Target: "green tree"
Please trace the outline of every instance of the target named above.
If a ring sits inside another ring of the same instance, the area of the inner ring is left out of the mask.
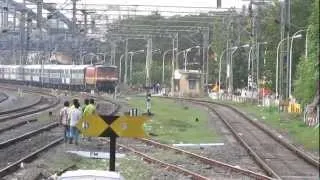
[[[294,94],[297,98],[303,105],[309,103],[313,100],[312,104],[315,105],[319,102],[319,0],[315,0],[312,7],[313,7],[312,13],[309,19],[308,34],[308,56],[307,60],[303,55],[300,59],[301,59],[298,65],[296,79],[294,85]]]

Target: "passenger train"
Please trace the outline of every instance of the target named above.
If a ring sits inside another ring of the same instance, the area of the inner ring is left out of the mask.
[[[109,91],[113,92],[118,79],[117,66],[94,65],[59,65],[47,64],[45,65],[0,65],[0,81],[30,85],[47,87],[52,88],[72,89],[79,90],[86,90],[95,89],[105,91]]]

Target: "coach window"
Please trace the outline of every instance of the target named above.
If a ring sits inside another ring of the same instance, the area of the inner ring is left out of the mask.
[[[195,89],[196,87],[196,80],[189,80],[189,89]]]

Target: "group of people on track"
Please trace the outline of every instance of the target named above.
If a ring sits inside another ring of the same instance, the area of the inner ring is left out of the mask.
[[[81,107],[80,103],[78,99],[73,99],[73,101],[71,107],[69,101],[65,101],[64,103],[64,107],[60,110],[59,117],[59,123],[63,126],[64,130],[64,137],[65,143],[68,142],[70,143],[68,144],[72,144],[74,139],[76,145],[78,145],[79,139],[79,131],[76,127],[77,122],[82,118],[86,116],[90,115],[96,112],[96,109],[94,99],[85,99],[84,101],[84,105]]]

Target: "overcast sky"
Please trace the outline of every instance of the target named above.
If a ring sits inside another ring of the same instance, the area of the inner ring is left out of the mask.
[[[88,9],[94,9],[99,8],[105,10],[95,13],[98,14],[108,14],[109,19],[117,18],[120,15],[133,15],[131,14],[140,15],[147,15],[154,11],[159,11],[162,16],[170,16],[179,14],[182,15],[187,15],[186,11],[187,12],[193,12],[197,14],[201,12],[205,12],[211,11],[215,9],[217,5],[217,0],[111,0],[113,1],[105,0],[80,0],[76,2],[79,9],[83,8]],[[59,10],[69,18],[73,17],[72,16],[72,0],[44,0],[45,3],[57,3],[57,9]],[[110,6],[106,6],[111,4],[118,5],[140,5],[163,6],[173,6],[196,7],[206,7],[206,9],[201,8],[197,8],[159,7],[138,7],[130,6],[132,7],[125,6],[121,6],[122,11],[110,11]],[[244,5],[248,4],[250,2],[247,0],[222,0],[222,8],[229,8],[233,7],[240,8]],[[83,18],[82,12],[78,11],[77,14],[77,19],[79,20]],[[33,9],[34,12],[36,12],[36,6],[28,4],[27,7]],[[43,9],[43,16],[46,17],[49,12]],[[22,4],[23,0],[14,0]],[[130,12],[126,11],[130,8]],[[91,4],[97,4],[94,6]],[[136,13],[134,9],[138,11]]]
[[[216,0],[114,0],[110,1],[102,0],[82,0],[77,3],[83,4],[87,3],[88,4],[112,4],[133,5],[159,5],[178,6],[193,6],[216,7]],[[222,0],[222,6],[223,8],[236,7],[241,8],[244,3],[242,0]],[[46,2],[54,2],[63,3],[67,0],[43,0]]]

